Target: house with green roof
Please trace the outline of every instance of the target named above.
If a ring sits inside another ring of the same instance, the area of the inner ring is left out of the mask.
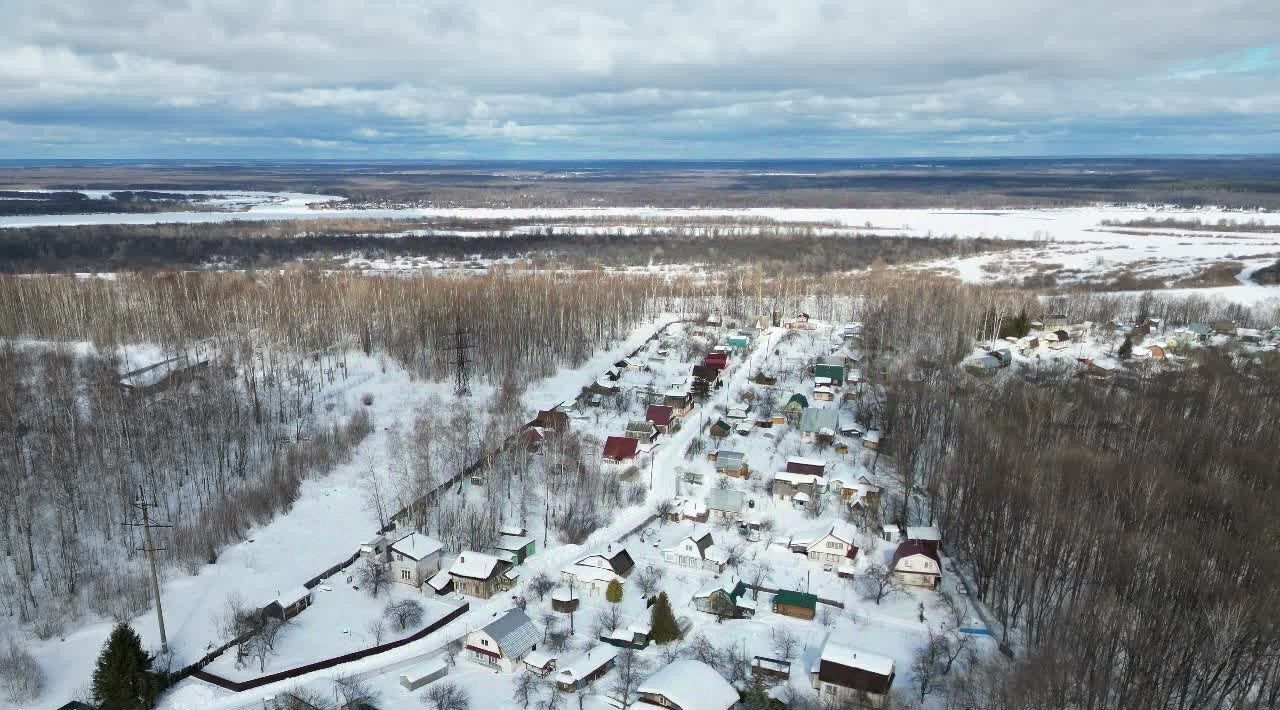
[[[810,620],[814,618],[816,614],[817,596],[812,594],[790,590],[779,590],[775,595],[772,601],[772,610],[776,613],[802,619]]]
[[[798,393],[792,395],[782,409],[784,414],[788,420],[793,423],[797,422],[805,409],[809,407],[808,399],[802,394]]]

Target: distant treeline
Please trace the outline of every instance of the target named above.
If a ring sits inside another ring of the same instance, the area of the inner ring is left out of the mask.
[[[769,274],[787,270],[817,273],[956,256],[1029,246],[1024,242],[984,239],[883,237],[871,235],[831,236],[807,226],[655,228],[651,225],[639,235],[582,232],[540,226],[537,232],[475,237],[432,233],[382,238],[365,233],[295,233],[288,229],[258,227],[250,233],[243,224],[221,225],[90,225],[70,227],[36,227],[0,231],[0,271],[11,273],[97,271],[157,268],[196,269],[215,264],[239,267],[267,267],[307,259],[389,259],[417,257],[450,261],[520,259],[542,267],[584,268],[674,264],[759,265]],[[507,228],[472,222],[468,230]]]
[[[1133,220],[1104,220],[1100,223],[1104,226],[1161,229],[1176,229],[1219,232],[1280,232],[1280,226],[1267,224],[1260,220],[1238,221],[1224,218],[1212,223],[1198,219],[1188,219],[1147,217]]]
[[[93,198],[75,191],[51,192],[0,191],[0,216],[100,213],[129,213],[169,211],[179,209],[208,208],[199,204],[207,202],[208,196],[150,191],[126,191],[114,192],[104,198]]]

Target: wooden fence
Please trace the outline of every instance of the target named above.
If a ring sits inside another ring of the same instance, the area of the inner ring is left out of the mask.
[[[422,639],[445,626],[464,614],[469,610],[469,604],[464,601],[461,605],[417,632],[407,637],[290,669],[243,681],[234,681],[201,669],[191,671],[190,676],[234,692],[240,692],[272,683],[290,679],[388,651]]]

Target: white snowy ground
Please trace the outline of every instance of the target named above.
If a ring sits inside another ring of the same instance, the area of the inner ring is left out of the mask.
[[[790,628],[805,646],[792,666],[792,686],[807,687],[807,669],[829,631],[846,644],[895,659],[900,687],[910,683],[909,662],[926,635],[926,625],[919,620],[919,605],[923,602],[929,625],[942,618],[931,592],[909,591],[878,606],[857,597],[850,584],[781,546],[792,534],[826,526],[840,516],[834,501],[819,519],[768,498],[757,490],[770,471],[781,467],[787,455],[823,455],[836,476],[865,471],[870,460],[861,452],[842,456],[819,452],[797,441],[797,433],[775,428],[771,434],[784,434],[777,444],[758,430],[723,444],[746,451],[755,477],[729,483],[746,491],[760,511],[777,521],[773,538],[748,543],[733,531],[712,528],[720,544],[742,544],[744,557],[769,561],[772,570],[767,583],[782,587],[805,589],[846,603],[846,611],[832,611],[831,626],[771,614],[767,594],[760,595],[760,609],[755,619],[719,622],[694,608],[690,598],[713,576],[709,573],[665,567],[659,551],[695,527],[692,523],[652,523],[626,543],[638,565],[659,564],[668,570],[663,583],[678,614],[692,622],[691,634],[704,634],[718,648],[741,644],[750,655],[772,655],[769,632],[775,625]],[[381,708],[420,708],[419,693],[408,693],[396,683],[402,670],[437,656],[444,643],[479,627],[510,606],[516,594],[524,594],[536,621],[549,609],[550,599],[540,602],[519,588],[489,600],[470,600],[473,611],[427,639],[384,654],[294,680],[235,694],[188,680],[163,698],[165,710],[216,708],[220,710],[260,707],[263,699],[300,686],[324,694],[332,693],[332,679],[340,674],[358,674],[381,692]],[[726,373],[726,384],[704,406],[708,412],[736,401],[751,374],[761,369],[780,373],[785,363],[825,353],[839,346],[828,329],[783,340],[784,330],[773,329],[760,334],[753,349],[743,357],[733,359]],[[673,436],[663,437],[653,455],[654,492],[649,501],[675,494],[704,496],[717,479],[702,455],[686,462],[682,452],[697,433],[696,412],[688,425]],[[611,512],[610,522],[581,545],[550,545],[520,567],[522,581],[544,571],[558,580],[559,571],[584,554],[606,550],[647,517],[651,508],[648,503]],[[639,329],[628,342],[596,357],[584,367],[565,371],[531,391],[527,403],[548,407],[596,377],[616,359],[643,340],[647,329]],[[514,709],[510,691],[515,678],[462,661],[449,678],[469,690],[476,708]],[[577,632],[562,659],[569,660],[597,643],[591,635],[595,613],[606,602],[586,596],[574,622]],[[628,413],[574,419],[573,427],[603,435],[615,433],[620,422],[643,415],[638,401]],[[863,549],[859,569],[892,553],[892,547],[866,534],[859,542]],[[625,621],[647,618],[642,602],[630,587],[622,603]],[[690,367],[675,355],[657,368],[658,385]],[[778,382],[782,393],[811,392],[809,380],[796,372]],[[696,470],[707,474],[705,484],[695,485],[680,482],[680,470]],[[660,666],[659,650],[652,647],[641,654],[653,670]],[[585,699],[585,707],[601,710],[611,706],[595,694]],[[647,386],[648,374],[628,374],[623,381],[635,386]],[[988,652],[993,644],[989,639],[974,639],[979,649]],[[643,475],[649,472],[650,461],[637,461]],[[677,324],[670,332],[700,329]],[[593,693],[608,687],[609,677],[604,678]],[[887,464],[882,458],[877,472],[883,474]]]
[[[227,202],[245,210],[234,212],[183,212],[134,214],[48,215],[0,217],[0,228],[42,225],[107,224],[202,223],[244,220],[447,217],[480,219],[495,218],[662,218],[765,217],[784,222],[827,223],[831,228],[818,231],[839,234],[873,233],[906,236],[1014,239],[1041,242],[1037,247],[994,254],[946,259],[920,266],[947,271],[969,281],[996,281],[1048,274],[1064,285],[1129,270],[1138,278],[1156,278],[1173,282],[1218,262],[1237,261],[1252,269],[1280,258],[1280,213],[1244,212],[1207,208],[1190,210],[1151,206],[1098,206],[1048,209],[1019,209],[978,211],[919,209],[805,209],[764,207],[744,209],[693,208],[675,209],[645,207],[508,209],[499,208],[311,209],[307,204],[338,199],[297,193],[227,193]],[[1162,228],[1105,227],[1103,220],[1122,222],[1150,217],[1215,223],[1220,220],[1255,221],[1276,227],[1273,231],[1240,233]],[[633,227],[613,225],[564,225],[559,231],[589,230],[622,233],[663,228],[651,224]],[[1218,294],[1251,301],[1280,291],[1246,292],[1233,287]],[[464,230],[457,234],[484,237],[490,232]],[[540,226],[521,229],[535,232]]]
[[[451,385],[414,380],[392,361],[366,357],[357,352],[347,355],[349,377],[326,388],[319,397],[335,403],[334,417],[346,415],[359,406],[362,395],[373,394],[373,432],[354,452],[350,463],[337,467],[330,475],[305,481],[298,499],[285,514],[248,533],[246,542],[223,549],[217,562],[191,577],[173,569],[167,569],[162,590],[168,636],[176,668],[202,656],[218,638],[215,619],[228,595],[237,594],[246,602],[266,604],[282,590],[294,588],[353,552],[379,527],[374,517],[367,511],[358,481],[369,467],[386,470],[386,434],[390,426],[410,427],[415,408],[433,393],[446,400],[451,396]],[[22,709],[56,708],[68,700],[84,696],[94,662],[110,630],[110,620],[70,623],[73,629],[62,638],[29,642],[49,680],[39,700]],[[663,316],[658,322],[639,325],[629,337],[604,349],[578,368],[567,368],[530,386],[524,399],[531,409],[549,408],[572,396],[613,362],[637,346],[675,316]],[[131,621],[149,649],[160,647],[153,609]],[[136,361],[151,361],[158,353],[144,346],[131,354]],[[491,388],[478,388],[473,398],[481,403],[491,395]],[[170,697],[183,698],[181,687]],[[0,701],[0,708],[13,707]]]

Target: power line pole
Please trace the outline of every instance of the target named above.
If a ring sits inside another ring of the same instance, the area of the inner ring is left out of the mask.
[[[156,610],[162,653],[168,651],[167,638],[162,607],[158,571],[155,553],[165,549],[155,547],[151,533],[151,528],[155,527],[172,528],[170,524],[155,523],[151,521],[149,511],[150,507],[158,507],[156,503],[147,501],[144,495],[142,486],[138,485],[138,499],[131,505],[140,511],[141,517],[141,522],[125,522],[126,526],[143,527],[144,544],[140,549],[146,553],[149,563],[152,588]]]
[[[465,353],[475,346],[469,343],[466,338],[471,332],[463,330],[460,311],[456,315],[453,345],[443,350],[455,352],[455,380],[454,395],[463,396],[470,394],[470,379],[468,370],[470,362]]]

